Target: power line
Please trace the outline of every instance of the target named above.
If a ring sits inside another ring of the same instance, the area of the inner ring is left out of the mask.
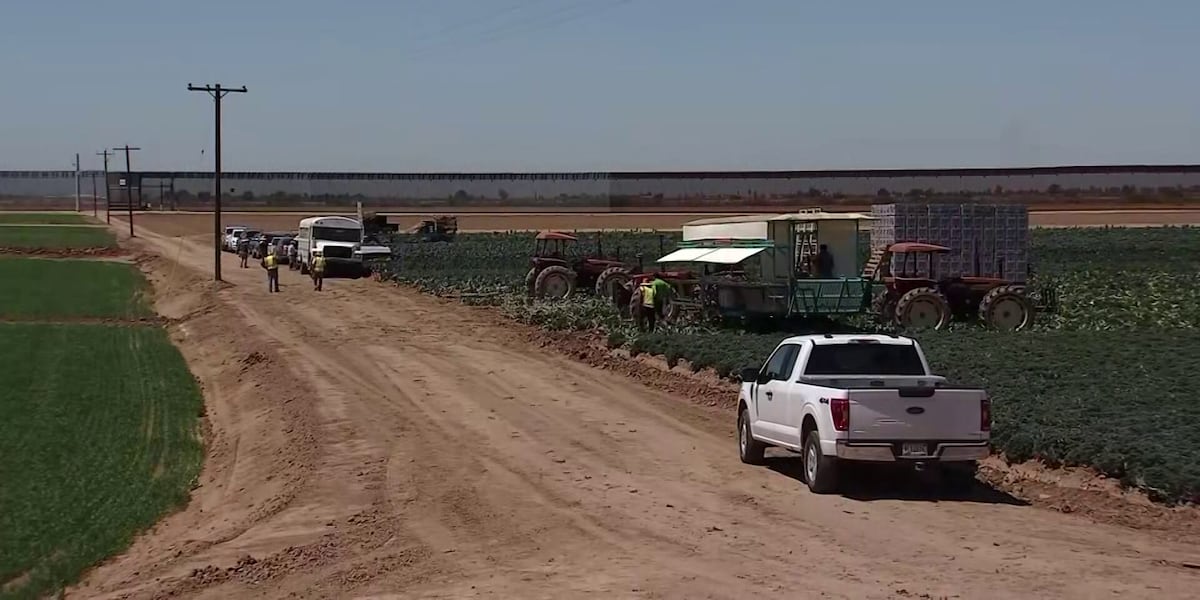
[[[572,4],[527,20],[513,22],[477,33],[480,37],[476,37],[451,47],[457,50],[478,46],[514,37],[510,34],[522,35],[548,29],[598,13],[621,4],[628,4],[632,0],[615,0],[593,5],[591,11],[586,9],[591,2],[585,1]],[[432,51],[444,49],[446,45],[434,45],[420,49],[410,56],[409,59],[429,55]],[[582,7],[584,11],[578,11]]]
[[[409,41],[422,42],[434,41],[437,38],[449,33],[472,27],[472,26],[484,23],[498,17],[502,17],[519,11],[525,8],[544,2],[546,0],[535,0],[531,2],[524,2],[509,6],[500,10],[448,25],[431,34],[416,37]]]

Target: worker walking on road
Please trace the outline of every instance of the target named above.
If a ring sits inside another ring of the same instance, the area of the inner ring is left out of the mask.
[[[267,270],[269,293],[279,292],[279,282],[278,259],[273,251],[262,258],[262,267]]]
[[[326,259],[323,255],[323,251],[317,250],[313,252],[313,260],[310,271],[311,271],[315,291],[322,291],[323,285],[323,278],[326,267]]]
[[[236,245],[237,251],[240,261],[240,268],[248,268],[249,246],[249,241],[244,238],[237,238]]]

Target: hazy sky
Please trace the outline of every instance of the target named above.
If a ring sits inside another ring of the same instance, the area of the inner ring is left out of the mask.
[[[99,163],[93,152],[127,142],[145,149],[135,155],[135,169],[211,169],[212,104],[206,95],[185,91],[188,82],[249,86],[250,93],[226,98],[224,166],[230,170],[474,171],[857,168],[1200,162],[1200,1],[1057,0],[989,2],[970,0],[324,0],[2,0],[0,9],[0,169],[67,168],[78,150],[87,168]]]

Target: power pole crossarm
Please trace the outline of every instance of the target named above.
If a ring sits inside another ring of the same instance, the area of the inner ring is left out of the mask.
[[[221,102],[225,95],[232,93],[246,93],[248,89],[244,86],[237,88],[227,88],[218,83],[214,85],[196,86],[190,83],[186,86],[189,91],[200,91],[208,93],[214,101],[215,140],[214,163],[214,221],[213,225],[214,243],[214,277],[215,281],[221,281],[222,234],[221,213]]]

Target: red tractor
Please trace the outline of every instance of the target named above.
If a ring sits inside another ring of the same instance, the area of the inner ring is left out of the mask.
[[[531,258],[531,267],[524,279],[528,294],[541,298],[565,298],[571,295],[577,287],[595,288],[597,294],[610,298],[613,286],[623,286],[629,279],[631,269],[621,261],[595,256],[580,256],[578,248],[578,238],[568,233],[552,231],[543,231],[536,236],[534,252]]]
[[[973,275],[938,278],[935,272],[938,257],[951,251],[948,247],[916,242],[898,242],[875,252],[867,263],[863,275],[883,284],[885,290],[872,299],[872,312],[884,321],[915,329],[943,329],[953,317],[970,318],[974,316],[995,329],[1015,331],[1029,327],[1034,319],[1035,307],[1026,295],[1026,285],[1008,279]],[[923,262],[929,264],[925,274],[920,273],[919,265]]]

